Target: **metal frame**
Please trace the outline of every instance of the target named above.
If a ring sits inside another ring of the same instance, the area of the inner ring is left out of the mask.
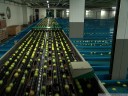
[[[114,56],[115,52],[116,38],[117,34],[118,20],[119,16],[120,4],[120,0],[118,0],[117,3],[116,15],[115,18],[114,31],[112,43],[112,51],[111,54],[112,52],[111,56],[110,67],[109,74],[110,72],[110,78],[112,78],[112,72],[113,68]]]

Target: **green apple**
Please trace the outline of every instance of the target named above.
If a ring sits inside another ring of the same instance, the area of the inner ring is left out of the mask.
[[[77,62],[77,60],[74,60],[74,62]]]
[[[8,93],[12,92],[11,91],[11,87],[9,86],[5,88],[7,89],[5,91]]]
[[[30,62],[33,62],[32,58],[31,60],[30,58]]]
[[[67,91],[69,89],[69,85],[68,84],[64,84],[66,85],[64,86]]]
[[[10,65],[9,70],[12,70],[12,67]]]
[[[11,64],[13,65],[9,66],[13,68],[14,66],[14,64]]]
[[[65,51],[64,53],[66,54],[68,52]]]
[[[29,63],[27,66],[29,69],[31,67]]]
[[[68,63],[70,63],[70,60],[68,60]]]
[[[46,86],[44,86],[46,85],[42,86],[42,90],[45,91],[46,90]]]
[[[5,74],[5,75],[9,75],[9,71],[8,70]]]
[[[17,59],[20,59],[20,56],[17,56]]]
[[[36,77],[38,77],[38,72],[35,72],[34,75]]]
[[[15,78],[18,78],[19,77],[19,73],[17,71],[14,75]]]
[[[35,94],[34,90],[30,90],[30,94],[28,95],[32,96],[35,96]]]
[[[90,89],[92,86],[89,82],[87,85],[87,89],[88,87]]]
[[[52,62],[55,63],[55,59],[53,59]]]
[[[42,60],[38,59],[38,63],[39,62]]]
[[[29,96],[29,93],[27,92],[25,92],[25,96]]]
[[[79,88],[80,90],[82,88],[80,84],[76,86]]]
[[[23,72],[26,74],[28,74],[28,71],[26,70]]]
[[[3,80],[0,80],[0,85],[4,84],[3,83]]]
[[[45,73],[43,73],[43,77],[46,77],[48,75]]]
[[[54,96],[60,96],[57,92]]]
[[[25,63],[26,61],[27,60],[23,59],[22,63]]]
[[[41,55],[44,53],[40,52],[40,56]]]
[[[4,65],[7,66],[8,66],[9,62],[10,61],[6,61]]]
[[[16,59],[13,61],[17,62],[19,60]]]
[[[121,85],[124,87],[127,87],[127,85],[125,84]]]
[[[81,89],[80,88],[79,93],[83,93],[83,90]]]
[[[120,80],[119,82],[118,80],[117,84],[121,84]]]
[[[53,73],[56,73],[58,71],[54,70],[53,69]]]
[[[69,59],[69,57],[65,57],[68,59]]]
[[[25,76],[24,77],[23,75],[22,80],[25,80]]]
[[[44,65],[44,69],[47,69],[48,68],[47,65]]]
[[[63,69],[65,67],[62,65],[59,67]]]
[[[13,58],[9,58],[10,62],[12,59]]]
[[[27,59],[27,56],[24,57]]]
[[[37,69],[36,67],[36,71],[39,71],[38,67]]]
[[[66,75],[64,73],[62,77],[65,79],[66,77]]]
[[[10,83],[9,86],[12,87],[13,87],[13,83]]]
[[[44,63],[47,63],[47,60],[45,60]]]
[[[118,90],[116,88],[112,88],[113,92],[114,91]]]
[[[14,53],[13,56],[16,56]]]
[[[53,64],[53,67],[56,67],[56,64]]]
[[[60,63],[62,63],[62,60],[59,60]]]
[[[16,71],[21,72],[21,69],[20,68]]]
[[[54,79],[58,79],[57,78],[56,74],[55,76],[53,76]]]

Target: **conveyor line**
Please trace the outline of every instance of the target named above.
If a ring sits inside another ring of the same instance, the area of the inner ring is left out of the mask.
[[[21,96],[27,95],[32,96],[81,96],[89,95],[87,96],[97,96],[99,92],[100,93],[107,93],[107,91],[100,82],[96,75],[95,75],[92,70],[91,75],[81,79],[73,79],[70,70],[70,62],[82,62],[84,61],[82,57],[69,40],[63,32],[59,29],[46,29],[42,28],[40,29],[36,29],[32,28],[34,29],[30,32],[23,38],[7,53],[1,58],[0,63],[0,94],[1,96],[5,96],[9,95],[14,96],[14,95]],[[46,19],[40,23],[47,26],[47,25],[47,19]],[[56,23],[54,19],[49,19],[51,23],[49,27],[55,22]],[[99,90],[94,90],[94,89],[98,89]],[[88,87],[88,85],[90,86],[92,87]]]

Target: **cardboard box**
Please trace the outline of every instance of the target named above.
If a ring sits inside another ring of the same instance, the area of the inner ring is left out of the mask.
[[[6,26],[6,20],[0,20],[0,29],[7,27]]]
[[[0,41],[4,40],[3,39],[2,35],[2,31],[0,29]]]
[[[0,41],[4,40],[8,38],[8,31],[7,33],[6,29],[0,29]]]
[[[8,37],[8,33],[9,32],[5,31],[3,33],[3,39],[7,39]]]
[[[8,35],[14,35],[18,34],[21,30],[21,26],[19,25],[15,25],[7,27],[7,29]]]

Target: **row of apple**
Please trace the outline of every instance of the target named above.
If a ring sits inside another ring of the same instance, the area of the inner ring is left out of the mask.
[[[53,19],[48,20],[50,19],[48,18],[46,18],[41,21],[43,22],[39,22],[36,26],[36,28],[41,27],[39,28],[44,28],[48,27],[53,28],[60,28],[59,24]]]
[[[24,85],[26,81],[27,83],[27,79],[29,76],[29,74],[32,69],[32,64],[34,61],[34,56],[36,53],[36,48],[39,47],[39,43],[37,42],[42,42],[43,36],[44,33],[40,32],[39,33],[33,32],[31,32],[29,36],[23,41],[13,54],[10,54],[10,56],[6,62],[1,66],[0,71],[1,75],[0,76],[0,86],[2,86],[0,90],[0,94],[14,94],[18,93],[17,94],[22,90],[20,90]],[[17,90],[14,89],[19,89],[19,91]]]

